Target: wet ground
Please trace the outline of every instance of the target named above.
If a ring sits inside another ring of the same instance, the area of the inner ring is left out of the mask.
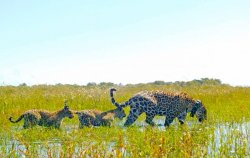
[[[247,153],[250,153],[250,122],[246,122],[242,123],[228,123],[212,125],[209,130],[213,129],[213,134],[212,134],[207,147],[208,155],[213,155],[221,150],[226,144],[226,148],[231,150],[230,151],[231,155],[234,156],[234,154],[237,150],[239,146],[240,147],[245,146]],[[42,157],[48,157],[48,149],[52,147],[55,149],[56,148],[60,149],[61,147],[61,140],[53,139],[54,140],[50,140],[47,144],[46,147],[40,142],[33,142],[32,144],[39,148],[38,154]],[[14,150],[17,151],[25,151],[26,147],[22,144],[16,140],[12,140],[2,145],[0,145],[1,149],[4,145],[7,152],[7,153]],[[159,119],[154,121],[157,125],[158,130],[166,130],[168,129],[163,126],[165,120]],[[136,122],[136,126],[137,126],[143,131],[147,125],[144,121],[140,122]],[[79,128],[76,126],[67,126],[63,128],[68,132],[72,132],[71,131]],[[114,142],[102,142],[107,144],[108,148],[107,150],[110,152],[115,144]],[[191,128],[198,122],[191,122],[189,121],[185,124]],[[80,147],[76,147],[74,152],[77,153],[84,148],[79,146]],[[174,123],[170,126],[180,126],[178,122],[172,122]],[[58,153],[54,153],[54,157],[56,155],[60,156],[60,154],[58,149]],[[118,126],[122,126],[122,123],[118,123]],[[126,151],[124,149],[124,155],[126,155]],[[97,128],[99,127],[94,127]]]

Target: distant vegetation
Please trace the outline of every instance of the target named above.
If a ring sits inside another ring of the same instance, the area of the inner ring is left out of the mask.
[[[195,85],[227,85],[225,84],[224,84],[218,79],[200,78],[202,79],[197,79],[190,81],[185,81],[167,82],[159,80],[152,82],[147,83],[129,84],[125,85],[121,84],[122,83],[117,84],[110,82],[102,82],[98,83],[92,82],[87,83],[86,86],[86,87],[93,87],[97,86],[102,87],[122,86],[128,86],[135,85],[133,86],[142,85],[176,85],[180,86]],[[61,83],[55,85],[60,86],[61,85],[77,86],[81,86],[76,84],[72,85],[68,84],[59,84]],[[21,86],[29,86],[25,83],[22,83],[18,85]],[[84,86],[85,86],[85,85],[81,85]]]

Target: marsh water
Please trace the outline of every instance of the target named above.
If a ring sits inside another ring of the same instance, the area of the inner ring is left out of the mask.
[[[213,157],[217,157],[215,153],[221,152],[222,149],[225,148],[230,151],[229,156],[234,156],[234,155],[238,148],[243,146],[245,147],[246,153],[250,153],[250,122],[245,122],[241,123],[219,123],[206,128],[212,130],[212,134],[208,137],[210,138],[207,147],[206,145],[207,155]],[[33,142],[29,145],[34,146],[40,150],[36,151],[37,155],[44,157],[48,157],[48,151],[51,148],[55,149],[53,152],[53,157],[60,157],[60,148],[62,148],[62,141],[58,139],[51,139],[45,145],[41,142]],[[13,147],[17,154],[23,155],[21,153],[27,150],[25,145],[20,142],[16,140],[9,141],[5,141],[5,143],[0,146],[1,149],[3,146],[7,153],[13,151]],[[154,121],[158,124],[157,125],[156,130],[169,130],[163,126],[165,120],[159,119]],[[116,144],[115,142],[102,142],[107,146],[107,150],[111,152]],[[143,121],[141,122],[137,122],[136,125],[143,132],[148,125]],[[76,126],[65,126],[63,130],[65,130],[70,133],[70,132],[79,128]],[[73,153],[77,153],[87,147],[80,146],[75,146]],[[191,128],[198,122],[192,122],[188,121],[190,122],[186,122],[186,126]],[[174,122],[171,126],[175,127],[180,126],[178,122]],[[122,151],[124,156],[130,156],[126,153],[126,149],[122,149]],[[118,123],[117,125],[122,127],[122,123]],[[90,142],[93,144],[96,142]],[[97,126],[93,128],[98,128]]]

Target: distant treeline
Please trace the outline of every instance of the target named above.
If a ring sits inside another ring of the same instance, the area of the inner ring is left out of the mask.
[[[197,79],[190,81],[185,82],[183,81],[169,82],[159,81],[155,81],[151,83],[148,84],[163,85],[169,85],[174,84],[182,86],[193,84],[204,85],[202,84],[216,85],[220,85],[222,84],[221,80],[217,79],[201,78],[202,79]]]
[[[95,86],[100,87],[104,87],[121,86],[128,86],[151,85],[175,85],[180,86],[197,85],[226,85],[222,83],[221,80],[217,79],[203,78],[200,79],[196,79],[191,81],[183,81],[167,82],[159,80],[152,82],[147,83],[129,84],[124,85],[120,83],[121,84],[117,84],[110,82],[102,82],[100,83],[90,82],[86,85],[68,84],[62,84],[60,83],[55,85],[60,86],[61,85],[78,86],[95,87]],[[23,83],[18,86],[29,86],[25,83]]]

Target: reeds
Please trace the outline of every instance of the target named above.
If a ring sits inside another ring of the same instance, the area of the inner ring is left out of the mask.
[[[112,127],[98,127],[78,129],[78,120],[76,116],[73,120],[65,119],[60,130],[38,127],[26,130],[22,129],[22,123],[16,124],[10,124],[7,117],[11,116],[15,117],[29,109],[46,109],[51,111],[60,109],[66,98],[71,109],[79,110],[88,109],[95,109],[106,110],[115,108],[110,102],[109,93],[109,87],[90,87],[63,85],[51,86],[37,86],[29,87],[25,86],[15,87],[6,86],[0,88],[0,122],[1,126],[0,133],[0,157],[19,157],[23,156],[28,157],[188,157],[247,157],[250,153],[250,88],[245,87],[233,87],[226,85],[188,85],[184,86],[174,85],[163,85],[160,86],[144,84],[146,85],[117,87],[119,90],[116,97],[118,102],[125,101],[135,93],[141,90],[153,90],[157,89],[167,91],[181,91],[186,92],[193,97],[202,100],[208,111],[208,120],[201,124],[194,118],[187,117],[186,124],[180,126],[176,120],[168,129],[162,126],[151,127],[143,123],[145,116],[144,114],[138,119],[136,124],[130,127],[124,128],[122,123],[118,119]],[[166,119],[163,117],[156,117],[154,121]],[[125,108],[128,114],[129,108]]]

